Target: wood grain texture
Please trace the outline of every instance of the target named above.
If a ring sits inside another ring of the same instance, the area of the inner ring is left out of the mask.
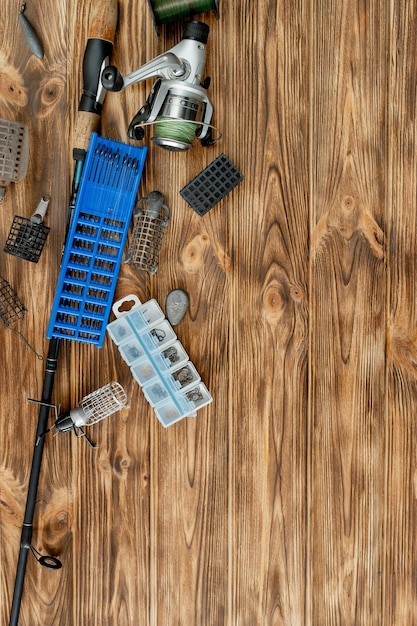
[[[134,292],[143,301],[155,296],[163,308],[168,291],[183,287],[190,296],[190,308],[175,330],[215,399],[196,416],[163,429],[112,342],[107,337],[102,349],[68,342],[61,348],[53,399],[63,410],[76,406],[83,396],[115,378],[127,389],[130,407],[89,430],[97,451],[71,435],[47,436],[35,514],[33,544],[40,553],[58,556],[65,566],[57,572],[42,569],[30,554],[21,609],[20,626],[355,626],[400,626],[416,624],[416,374],[417,352],[415,281],[417,235],[416,198],[416,1],[269,1],[261,3],[220,2],[220,20],[212,13],[197,16],[210,25],[205,74],[212,76],[209,94],[214,106],[213,124],[223,133],[219,143],[207,149],[198,144],[184,155],[163,151],[152,142],[153,128],[147,128],[144,142],[149,149],[139,195],[160,189],[171,211],[156,276],[122,265],[115,299]],[[0,252],[0,275],[9,281],[28,309],[20,329],[37,351],[46,353],[45,334],[57,280],[72,173],[72,148],[77,132],[77,108],[81,93],[81,61],[97,5],[88,0],[28,2],[26,13],[46,48],[43,61],[31,56],[18,23],[18,4],[0,0],[0,117],[28,123],[32,154],[26,179],[8,187],[0,212],[0,250],[15,214],[30,216],[43,193],[52,197],[45,222],[52,228],[38,265]],[[38,409],[26,399],[40,395],[44,367],[18,334],[1,325],[0,514],[0,623],[8,624]],[[156,34],[147,2],[119,0],[113,62],[125,75],[174,45],[181,37],[182,25],[170,24]],[[179,190],[223,151],[242,172],[246,179],[201,219],[180,196]],[[148,97],[151,80],[107,95],[101,120],[102,135],[127,143],[127,125]]]
[[[180,423],[177,428],[164,430],[153,419],[151,475],[156,477],[152,494],[152,557],[154,561],[153,584],[152,623],[168,626],[172,624],[225,624],[227,619],[228,585],[228,462],[229,386],[228,351],[229,313],[229,277],[227,203],[223,202],[202,219],[181,198],[178,191],[218,155],[219,147],[207,149],[197,144],[188,155],[154,150],[152,185],[164,192],[171,210],[171,219],[165,235],[157,278],[151,282],[151,294],[163,304],[169,290],[179,287],[186,290],[190,297],[190,308],[177,329],[182,342],[204,380],[210,380],[210,388],[215,391],[213,404],[199,412],[197,418]],[[222,23],[208,14],[206,21],[210,26],[207,54],[206,73],[211,76],[210,97],[214,102],[222,91],[223,81],[219,80],[218,59],[211,51],[218,49],[223,40]],[[161,32],[157,53],[169,48],[177,41],[182,29],[175,25]],[[225,111],[220,106],[216,112],[215,124],[225,129]],[[216,333],[204,332],[214,317],[216,321]],[[171,175],[176,181],[176,187],[169,183]]]
[[[345,2],[342,9],[337,3],[316,3],[312,21],[314,37],[312,80],[315,95],[312,105],[312,216],[313,220],[310,317],[311,321],[310,384],[310,466],[309,499],[311,513],[309,533],[310,621],[322,624],[372,624],[375,615],[382,616],[383,579],[381,575],[383,564],[385,405],[385,345],[387,281],[384,236],[386,221],[386,205],[384,157],[387,143],[386,130],[388,119],[386,108],[386,35],[389,16],[384,2],[361,3]]]
[[[130,407],[90,432],[100,449],[94,450],[81,444],[73,447],[72,465],[81,470],[74,475],[76,481],[74,488],[79,495],[79,504],[74,525],[74,575],[77,580],[76,592],[72,600],[74,624],[107,625],[146,623],[150,605],[149,558],[150,529],[149,490],[150,479],[149,458],[149,413],[143,396],[112,342],[107,338],[101,351],[87,346],[71,346],[71,370],[78,383],[78,397],[71,397],[72,406],[88,392],[117,379],[127,391]],[[75,59],[82,58],[84,43],[90,31],[89,25],[95,13],[90,2],[69,4]],[[113,110],[120,111],[120,94],[108,94],[106,114],[102,115],[101,125],[102,135],[126,142],[126,120],[118,114],[113,117]],[[149,295],[135,276],[126,277],[126,271],[123,265],[115,299],[134,291],[144,302]],[[125,59],[121,55],[123,47],[117,37],[135,37],[135,33],[127,33],[128,24],[123,19],[123,13],[119,5],[119,26],[114,45],[113,61],[122,67]],[[78,86],[77,104],[79,97],[79,65],[73,67],[73,83]],[[132,64],[141,62],[131,55]],[[122,98],[124,107],[129,107]]]
[[[389,254],[390,298],[388,305],[388,330],[387,465],[386,554],[384,608],[386,615],[386,623],[417,623],[416,586],[416,554],[417,548],[414,530],[416,523],[416,472],[417,468],[415,410],[417,400],[416,373],[417,353],[415,284],[416,280],[416,213],[415,208],[417,163],[415,154],[416,136],[415,66],[416,50],[415,30],[417,18],[416,6],[414,2],[404,10],[395,2],[392,15],[392,40],[390,60],[391,73],[390,88],[390,149],[392,168],[390,227],[391,231]]]
[[[232,404],[231,427],[231,577],[231,623],[248,626],[259,624],[302,624],[305,615],[306,510],[306,448],[308,324],[307,311],[308,267],[308,145],[304,140],[308,127],[308,65],[300,62],[306,55],[309,12],[300,2],[289,5],[271,2],[261,11],[235,8],[229,19],[233,29],[237,23],[246,45],[239,66],[239,110],[245,111],[245,137],[236,137],[236,159],[244,165],[247,187],[240,188],[237,203],[240,216],[234,212],[230,218],[230,243],[232,252],[231,307],[231,362]],[[248,66],[258,80],[244,80]],[[238,57],[241,43],[237,39],[234,56]]]
[[[1,238],[4,242],[15,214],[30,217],[43,194],[51,196],[47,222],[52,230],[41,259],[36,266],[2,253],[0,263],[0,273],[12,286],[28,309],[20,329],[33,347],[42,354],[45,350],[44,331],[57,274],[56,252],[62,241],[58,233],[62,223],[62,205],[66,207],[68,192],[68,162],[65,142],[57,139],[67,132],[66,108],[67,96],[66,16],[64,7],[55,7],[53,2],[44,2],[42,9],[28,8],[27,15],[45,43],[45,56],[42,62],[31,55],[18,24],[17,13],[9,2],[2,6],[3,37],[0,55],[2,59],[1,95],[1,117],[27,123],[30,133],[30,158],[27,176],[21,184],[9,185],[1,211]],[[44,366],[28,348],[20,337],[2,325],[1,342],[4,365],[0,385],[1,398],[10,398],[3,406],[0,440],[8,444],[2,445],[1,466],[1,515],[2,598],[0,612],[2,624],[8,623],[31,459],[36,429],[37,408],[26,400],[40,397]],[[70,439],[52,440],[44,452],[44,470],[40,480],[38,501],[35,513],[33,545],[42,554],[51,554],[70,562],[72,557],[72,526],[74,498],[72,491]],[[73,582],[71,569],[63,569],[52,576],[29,556],[25,589],[26,600],[21,609],[21,624],[45,623],[64,624],[68,621],[65,605],[55,599],[72,594]],[[67,394],[65,376],[68,366],[63,358],[55,387],[56,399]],[[47,41],[44,32],[45,15],[49,15],[48,20],[49,31]]]

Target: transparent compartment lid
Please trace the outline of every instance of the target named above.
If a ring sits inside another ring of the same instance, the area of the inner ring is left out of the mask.
[[[157,407],[154,407],[155,414],[163,426],[167,427],[182,419],[184,417],[182,413],[177,406],[172,400],[162,401]]]
[[[119,345],[119,351],[124,361],[129,365],[131,365],[140,359],[147,355],[143,347],[137,339],[134,337],[124,341],[123,343]]]
[[[134,336],[134,332],[130,326],[126,318],[122,317],[111,322],[107,326],[107,331],[116,345],[120,346],[119,345],[126,340]]]
[[[178,405],[172,400],[166,400],[154,407],[155,414],[163,426],[166,427],[170,426],[186,417],[195,417],[195,414],[188,403],[181,403],[181,400]]]
[[[154,407],[158,404],[171,398],[170,397],[169,391],[163,381],[158,377],[150,383],[143,387],[142,390],[146,398],[152,407]]]
[[[213,401],[212,397],[204,383],[200,381],[198,384],[184,391],[184,395],[194,409],[197,410],[207,405]]]
[[[153,326],[157,323],[165,318],[165,316],[161,308],[158,303],[154,298],[141,305],[139,309],[142,317],[148,326]]]
[[[189,356],[182,345],[180,341],[177,341],[161,351],[162,356],[165,360],[166,364],[169,369],[178,368],[189,360]]]
[[[176,341],[177,336],[169,322],[166,319],[159,324],[156,325],[148,331],[144,333],[141,333],[141,337],[148,337],[154,350],[161,350],[167,347]]]
[[[188,361],[178,368],[170,372],[170,374],[175,382],[175,383],[179,389],[184,390],[193,385],[197,382],[201,380],[201,378],[192,362]]]
[[[182,402],[182,397],[172,377],[168,376],[160,376],[146,383],[143,387],[143,392],[150,404],[154,407],[160,402],[170,397],[172,400]]]
[[[134,377],[137,381],[142,387],[151,381],[157,382],[159,379],[157,370],[149,359],[145,357],[145,358],[139,361],[135,364],[131,366],[131,372]]]

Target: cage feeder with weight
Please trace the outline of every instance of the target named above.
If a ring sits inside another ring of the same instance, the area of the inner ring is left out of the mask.
[[[59,433],[73,432],[78,436],[83,436],[92,447],[96,447],[85,433],[82,428],[91,426],[128,406],[128,400],[126,392],[120,383],[113,381],[106,385],[90,393],[81,400],[78,406],[68,411],[59,414],[56,405],[50,404],[45,405],[51,408],[55,408],[56,418],[53,427]],[[41,401],[34,400],[29,398],[29,401],[39,404],[46,404]]]
[[[38,262],[50,230],[43,222],[48,206],[50,200],[49,196],[43,196],[37,206],[30,219],[24,216],[19,215],[15,215],[3,251],[20,258],[34,263]]]
[[[135,71],[123,77],[115,66],[108,66],[102,72],[101,81],[104,88],[110,91],[122,91],[130,85],[158,76],[145,103],[131,121],[127,133],[130,139],[142,140],[145,132],[144,128],[149,125],[155,125],[155,136],[151,138],[158,145],[170,151],[184,151],[190,148],[197,137],[203,146],[209,146],[215,143],[211,122],[213,107],[207,93],[211,78],[203,79],[209,28],[204,22],[193,20],[185,23],[182,40],[169,50],[148,62]]]
[[[154,190],[146,197],[140,198],[135,207],[134,212],[134,225],[128,250],[124,262],[136,269],[142,270],[146,270],[153,274],[157,273],[159,262],[159,254],[162,244],[163,237],[165,229],[168,225],[170,213],[168,206],[164,202],[164,197],[161,192]]]
[[[126,392],[118,382],[113,381],[97,390],[84,397],[77,407],[58,416],[55,422],[55,428],[62,433],[74,431],[78,435],[85,437],[88,443],[94,447],[94,446],[83,430],[83,426],[91,426],[128,406],[128,400]]]

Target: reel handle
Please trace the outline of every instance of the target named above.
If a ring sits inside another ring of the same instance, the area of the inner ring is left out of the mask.
[[[101,81],[103,86],[106,90],[114,92],[118,92],[122,90],[124,86],[124,82],[123,78],[118,69],[114,66],[107,66],[103,72],[101,77]]]

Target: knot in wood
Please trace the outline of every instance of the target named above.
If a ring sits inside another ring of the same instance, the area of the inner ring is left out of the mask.
[[[291,298],[295,301],[298,302],[302,301],[305,295],[303,289],[297,285],[292,285],[289,290]]]
[[[27,92],[24,86],[20,84],[20,81],[9,74],[0,72],[0,97],[8,103],[20,107],[25,107],[28,103],[28,99]]]
[[[204,255],[209,243],[208,235],[196,235],[187,245],[182,252],[182,262],[186,271],[190,273],[197,273],[202,267],[204,263]]]
[[[354,209],[356,205],[356,203],[354,197],[350,195],[346,195],[344,198],[343,203],[343,207],[347,210],[349,211]]]
[[[131,464],[131,459],[124,454],[119,453],[115,455],[114,469],[114,473],[120,476],[125,475],[128,471]]]
[[[112,471],[112,466],[109,458],[103,458],[99,460],[98,465],[99,469],[104,473],[111,473]]]
[[[354,197],[350,195],[346,195],[342,200],[340,205],[333,210],[329,217],[329,225],[339,232],[345,239],[350,240],[354,234],[358,229],[361,212]]]
[[[63,97],[65,88],[63,82],[54,77],[54,78],[43,81],[40,86],[38,92],[38,107],[35,106],[37,116],[41,119],[51,114],[54,109],[59,103]]]
[[[0,511],[1,517],[4,522],[7,520],[10,525],[18,525],[19,519],[22,513],[21,508],[16,498],[17,492],[15,483],[16,481],[13,476],[10,486],[5,483],[9,478],[7,475],[1,478],[3,482],[2,487],[2,492],[0,502]]]
[[[70,526],[70,516],[69,511],[65,510],[61,510],[56,513],[52,516],[50,523],[50,531],[55,535],[62,534],[66,533]]]
[[[263,304],[264,316],[269,323],[275,324],[280,320],[282,313],[285,308],[287,300],[285,293],[285,290],[281,284],[274,280],[273,283],[269,284],[264,291],[263,296]]]

